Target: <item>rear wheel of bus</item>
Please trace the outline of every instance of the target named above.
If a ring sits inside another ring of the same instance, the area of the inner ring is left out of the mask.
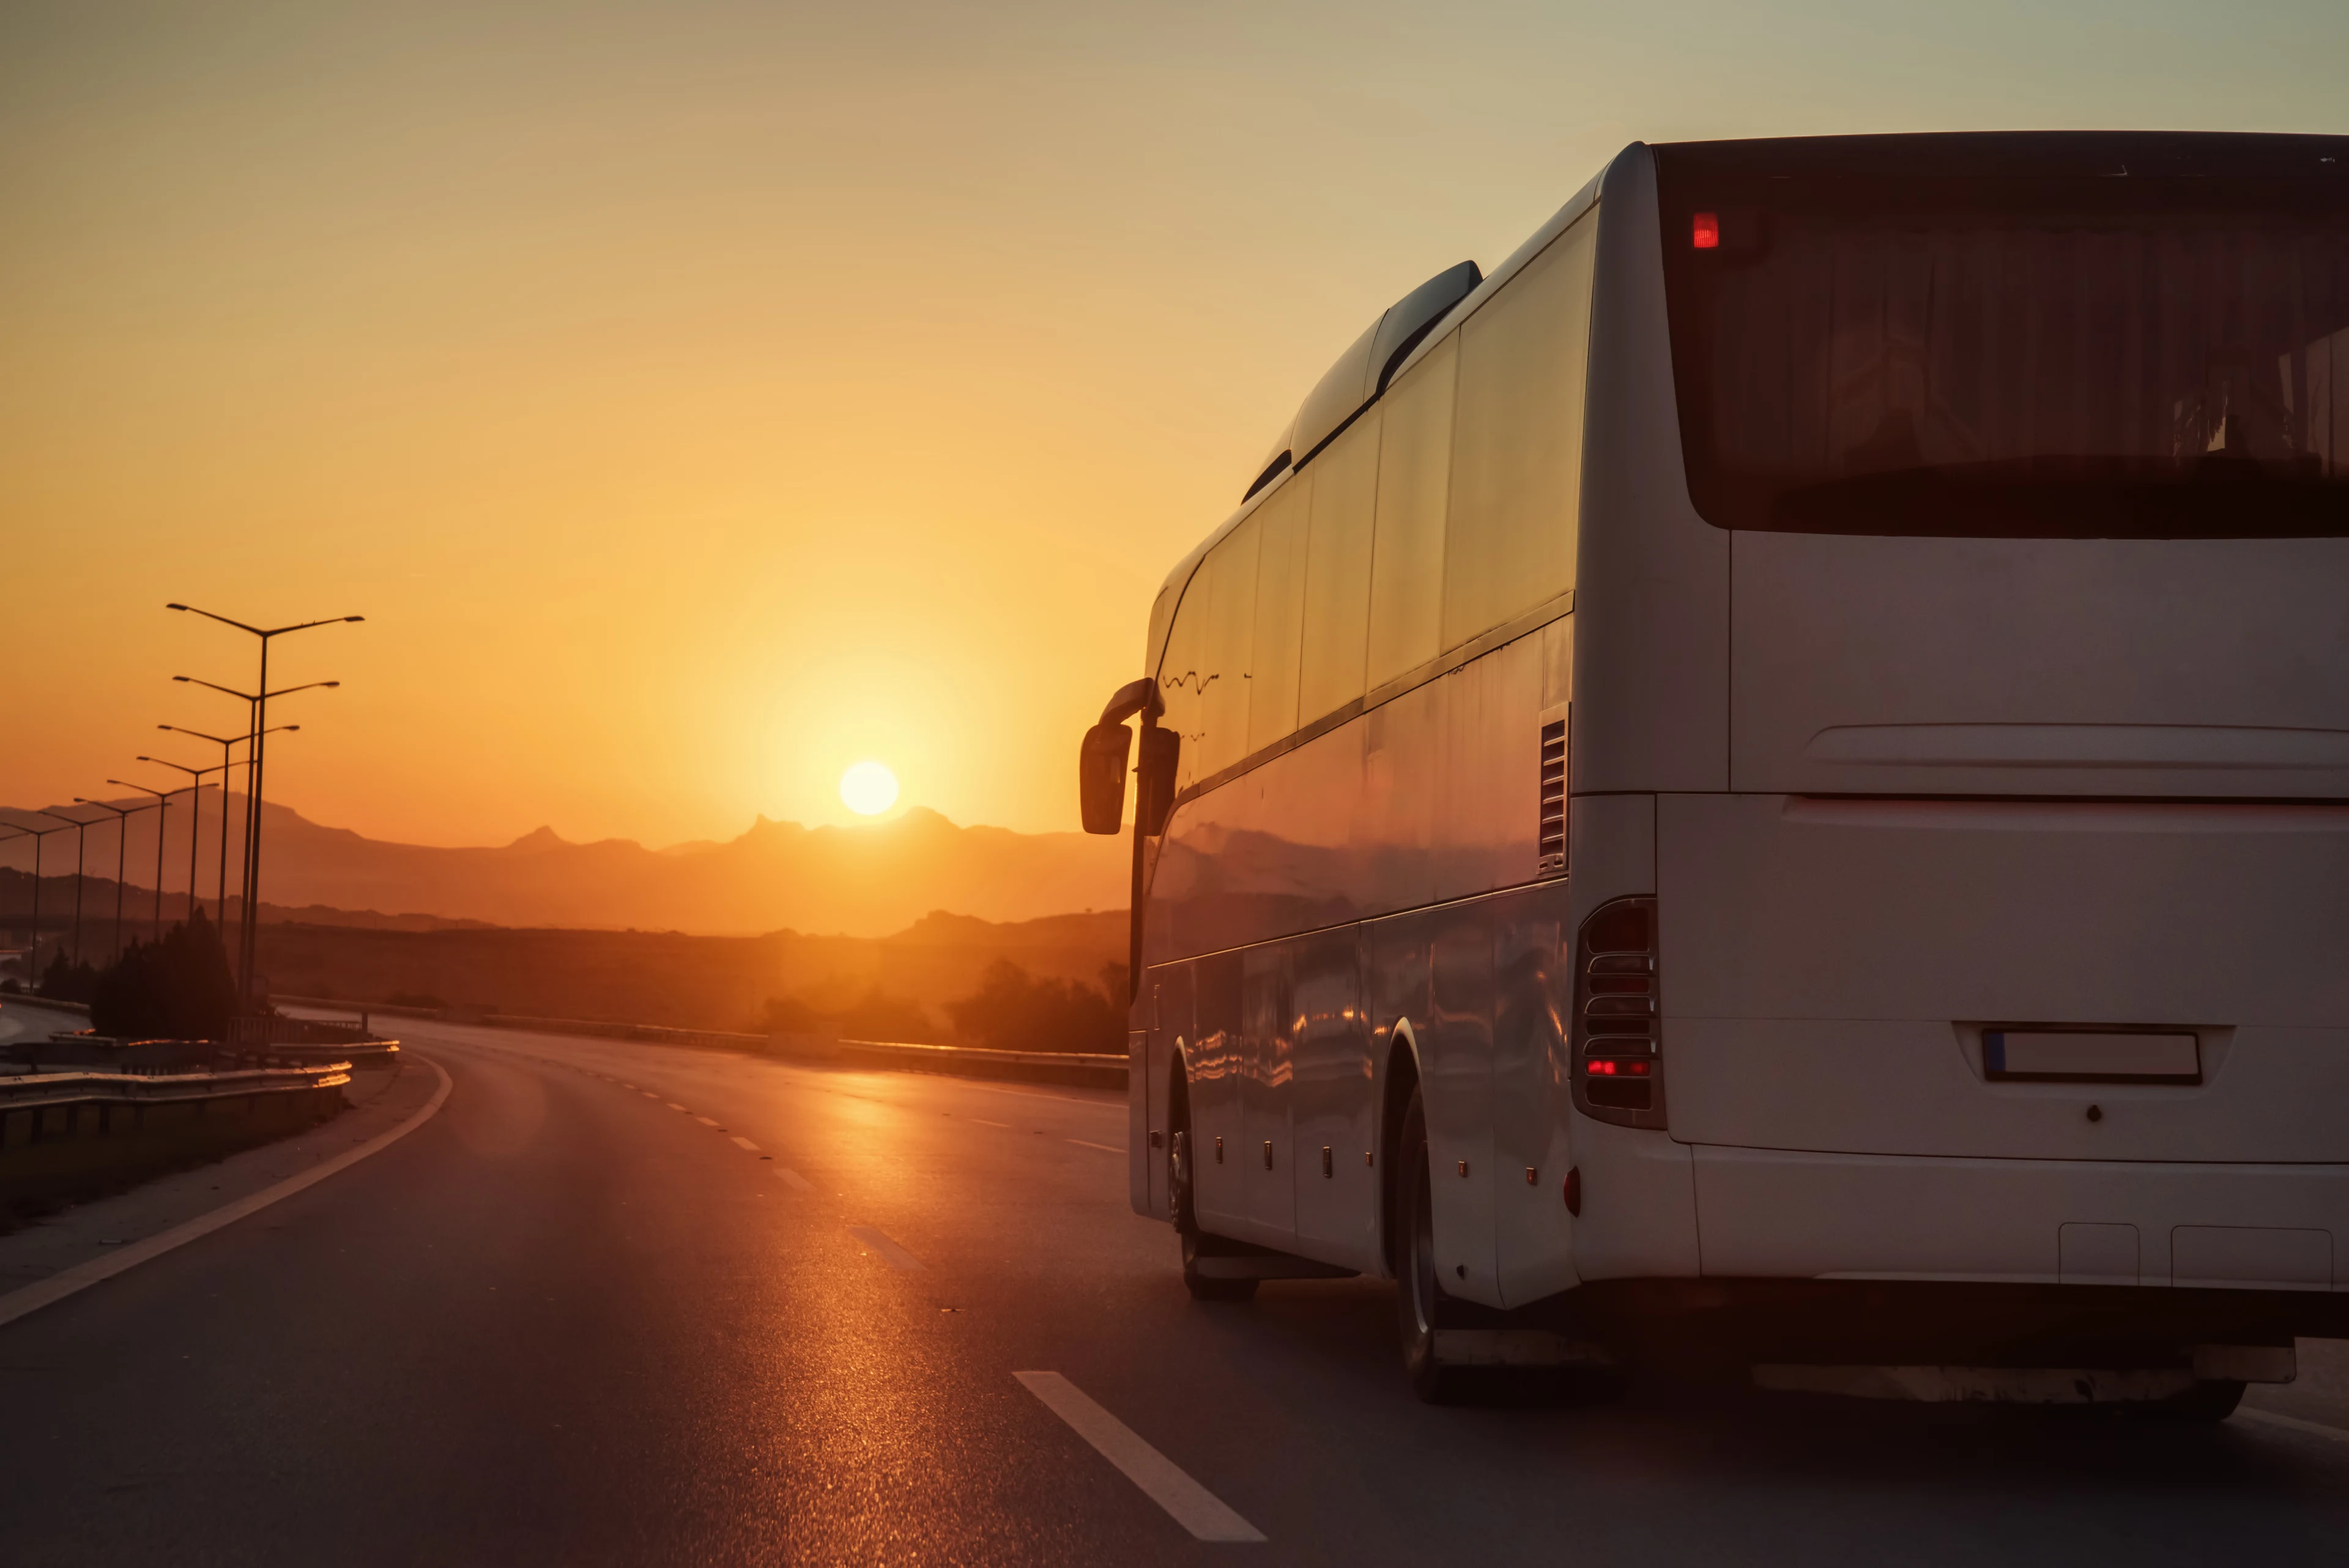
[[[1441,1287],[1433,1248],[1431,1178],[1423,1105],[1421,1094],[1414,1087],[1402,1123],[1397,1167],[1401,1185],[1396,1210],[1399,1231],[1396,1257],[1398,1321],[1405,1371],[1416,1394],[1426,1403],[1454,1402],[1463,1395],[1461,1370],[1444,1367],[1436,1357],[1436,1331],[1447,1321],[1447,1300]]]

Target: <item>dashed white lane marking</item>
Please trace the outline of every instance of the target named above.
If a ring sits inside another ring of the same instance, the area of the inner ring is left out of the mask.
[[[923,1268],[921,1262],[901,1246],[878,1230],[869,1226],[854,1225],[848,1228],[849,1233],[866,1246],[893,1268],[902,1272],[916,1272]]]
[[[812,1184],[794,1170],[780,1166],[774,1170],[777,1177],[797,1191],[812,1191]]]
[[[750,1139],[738,1136],[731,1136],[731,1141],[745,1150],[750,1152],[759,1152],[759,1147]]]
[[[709,1127],[722,1130],[721,1125],[714,1120],[704,1116],[696,1115],[695,1119]]]
[[[1061,1374],[1050,1371],[1018,1371],[1013,1376],[1196,1539],[1217,1542],[1264,1542],[1263,1534]]]
[[[50,1278],[0,1295],[0,1324],[5,1324],[224,1227],[307,1188],[388,1147],[437,1115],[450,1096],[454,1082],[444,1069],[428,1058],[410,1057],[430,1067],[440,1082],[429,1102],[405,1121],[361,1145],[305,1171],[108,1255],[63,1270]]]
[[[656,1099],[657,1101],[660,1097],[657,1093],[647,1090],[639,1090],[638,1092],[646,1097]]]
[[[674,1102],[664,1102],[669,1108],[682,1113],[687,1111],[687,1107]]]
[[[2349,1444],[2349,1430],[2267,1410],[2248,1407],[2239,1407],[2236,1415],[2251,1420]]]
[[[1075,1138],[1070,1138],[1065,1140],[1076,1146],[1123,1155],[1128,1152],[1126,1149]]]
[[[967,1118],[977,1124],[1008,1130],[1010,1125],[978,1117]]]

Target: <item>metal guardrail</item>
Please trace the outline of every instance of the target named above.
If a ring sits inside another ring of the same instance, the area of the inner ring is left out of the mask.
[[[339,1061],[313,1067],[253,1068],[221,1073],[142,1075],[87,1072],[35,1074],[0,1079],[0,1116],[8,1111],[81,1104],[155,1104],[243,1097],[254,1095],[334,1088],[350,1082],[350,1062]]]
[[[897,1070],[1121,1089],[1127,1086],[1128,1059],[1125,1054],[1009,1051],[980,1047],[837,1039],[829,1035],[755,1033],[684,1029],[621,1022],[566,1019],[490,1012],[465,1015],[463,1010],[394,1007],[341,1000],[287,996],[274,999],[285,1004],[378,1012],[481,1026],[677,1045],[708,1047]]]
[[[771,1037],[771,1047],[777,1054],[958,1076],[1012,1079],[1123,1089],[1128,1085],[1129,1060],[1124,1054],[1009,1051],[991,1048],[838,1039],[818,1036],[781,1034]]]

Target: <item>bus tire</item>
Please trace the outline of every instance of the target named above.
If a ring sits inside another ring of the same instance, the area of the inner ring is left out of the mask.
[[[1215,1302],[1232,1302],[1252,1300],[1258,1283],[1257,1280],[1209,1278],[1202,1276],[1197,1268],[1198,1259],[1206,1254],[1194,1212],[1187,1129],[1177,1128],[1169,1139],[1168,1192],[1173,1221],[1179,1236],[1183,1281],[1193,1300]]]
[[[1414,1087],[1402,1119],[1397,1151],[1399,1244],[1396,1251],[1398,1325],[1406,1376],[1421,1400],[1433,1404],[1456,1402],[1464,1393],[1462,1368],[1445,1368],[1435,1357],[1435,1330],[1449,1319],[1433,1248],[1432,1223],[1432,1190],[1423,1096]]]

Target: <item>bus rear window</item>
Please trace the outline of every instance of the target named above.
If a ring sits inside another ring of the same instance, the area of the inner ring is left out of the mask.
[[[2349,138],[2047,135],[1860,138],[1666,146],[1657,150],[1672,351],[1690,492],[1701,514],[1721,527],[1823,533],[2044,537],[2243,537],[2349,535]]]

